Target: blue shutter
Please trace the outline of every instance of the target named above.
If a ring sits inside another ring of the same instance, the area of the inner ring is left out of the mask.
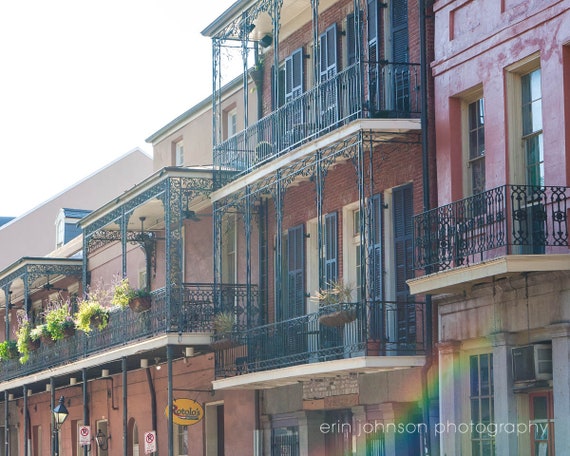
[[[299,96],[303,93],[303,82],[304,78],[303,73],[303,52],[302,48],[299,48],[286,58],[285,63],[285,101],[286,103]]]
[[[413,275],[412,261],[413,257],[412,238],[413,226],[412,222],[413,210],[413,194],[412,185],[410,184],[394,189],[393,194],[394,245],[396,300],[403,303],[410,301],[409,289],[406,280],[411,279]],[[400,349],[405,349],[416,343],[416,319],[415,306],[411,304],[406,305],[400,304],[397,313],[397,341],[401,344]]]
[[[371,217],[370,224],[371,237],[370,242],[370,257],[372,304],[370,318],[370,334],[372,339],[377,340],[384,340],[383,312],[384,304],[384,270],[383,227],[383,201],[382,194],[375,194],[370,200],[370,213]]]

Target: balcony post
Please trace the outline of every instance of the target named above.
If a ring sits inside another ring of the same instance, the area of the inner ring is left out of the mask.
[[[439,381],[440,389],[439,393],[440,401],[440,422],[444,425],[448,423],[451,426],[460,424],[462,419],[461,412],[461,402],[462,398],[461,389],[461,380],[458,373],[460,361],[459,357],[460,347],[460,342],[452,340],[438,343],[439,355]],[[441,454],[453,455],[457,455],[461,454],[461,441],[460,434],[456,432],[446,432],[442,431],[439,436],[440,440],[440,448]]]
[[[509,333],[498,333],[492,334],[493,350],[493,365],[507,368],[493,368],[494,414],[494,423],[517,423],[517,418],[516,401],[513,389],[512,369],[511,349],[512,345],[510,340]],[[518,441],[516,433],[508,432],[500,432],[496,434],[495,446],[496,454],[518,454]]]
[[[570,358],[570,325],[567,323],[560,323],[551,326],[553,332],[552,337],[552,361],[553,369],[555,373],[553,383],[554,419],[552,425],[556,427],[554,434],[554,445],[556,449],[570,448],[570,434],[568,430],[570,427],[570,419],[568,411],[570,408],[570,368],[568,362]]]

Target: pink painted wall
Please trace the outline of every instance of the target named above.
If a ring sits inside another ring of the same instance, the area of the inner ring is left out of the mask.
[[[568,49],[563,45],[570,42],[570,12],[564,2],[531,0],[477,1],[441,1],[435,2],[435,60],[432,64],[435,95],[437,168],[438,178],[438,205],[446,204],[463,196],[462,175],[460,104],[456,97],[477,85],[482,84],[485,101],[486,184],[489,189],[509,182],[508,149],[507,102],[505,76],[508,67],[535,53],[540,53],[540,64],[542,71],[543,114],[546,185],[567,185],[569,149],[567,128],[569,88],[568,74],[564,80],[563,62],[568,69]]]

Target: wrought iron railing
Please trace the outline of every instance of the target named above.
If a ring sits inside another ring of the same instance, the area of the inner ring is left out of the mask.
[[[568,242],[567,199],[570,195],[567,187],[545,186],[504,185],[414,216],[414,268],[429,273],[480,262],[510,254],[536,254],[568,252]]]
[[[258,288],[254,285],[247,286],[240,284],[223,284],[216,287],[212,284],[198,283],[187,283],[180,289],[171,291],[182,291],[182,298],[180,302],[173,298],[169,304],[166,299],[166,289],[162,288],[152,292],[152,304],[150,310],[138,314],[128,309],[112,308],[108,326],[101,330],[94,330],[88,334],[78,331],[72,336],[58,341],[51,345],[42,345],[37,349],[30,352],[28,361],[22,365],[17,359],[1,360],[0,365],[0,382],[79,360],[93,354],[169,332],[184,333],[211,333],[212,323],[216,308],[231,305],[240,321],[247,322],[247,309],[254,308],[257,302]],[[247,306],[246,299],[249,292],[251,304]],[[218,306],[217,301],[221,296],[222,302]]]
[[[344,125],[357,118],[370,117],[398,117],[403,118],[418,117],[420,112],[420,88],[419,65],[406,63],[399,64],[387,62],[356,64],[349,67],[285,104],[249,127],[214,147],[214,165],[218,171],[227,171],[231,173],[223,173],[224,179],[233,178],[246,173],[288,151]],[[217,182],[218,187],[224,182]]]
[[[368,355],[372,356],[391,355],[416,355],[423,354],[425,349],[424,303],[410,302],[401,302],[375,301],[367,303],[353,303],[323,308],[319,311],[288,320],[273,323],[242,331],[237,331],[228,336],[228,342],[215,354],[217,378],[317,362]],[[341,311],[347,315],[337,316]]]

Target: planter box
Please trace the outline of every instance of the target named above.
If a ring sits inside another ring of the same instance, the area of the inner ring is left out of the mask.
[[[150,309],[151,305],[151,298],[149,297],[137,297],[139,298],[134,298],[129,301],[129,307],[135,312],[139,313]]]
[[[344,324],[352,322],[356,319],[356,310],[340,310],[321,315],[319,318],[319,323],[324,326],[335,327],[343,326]]]

